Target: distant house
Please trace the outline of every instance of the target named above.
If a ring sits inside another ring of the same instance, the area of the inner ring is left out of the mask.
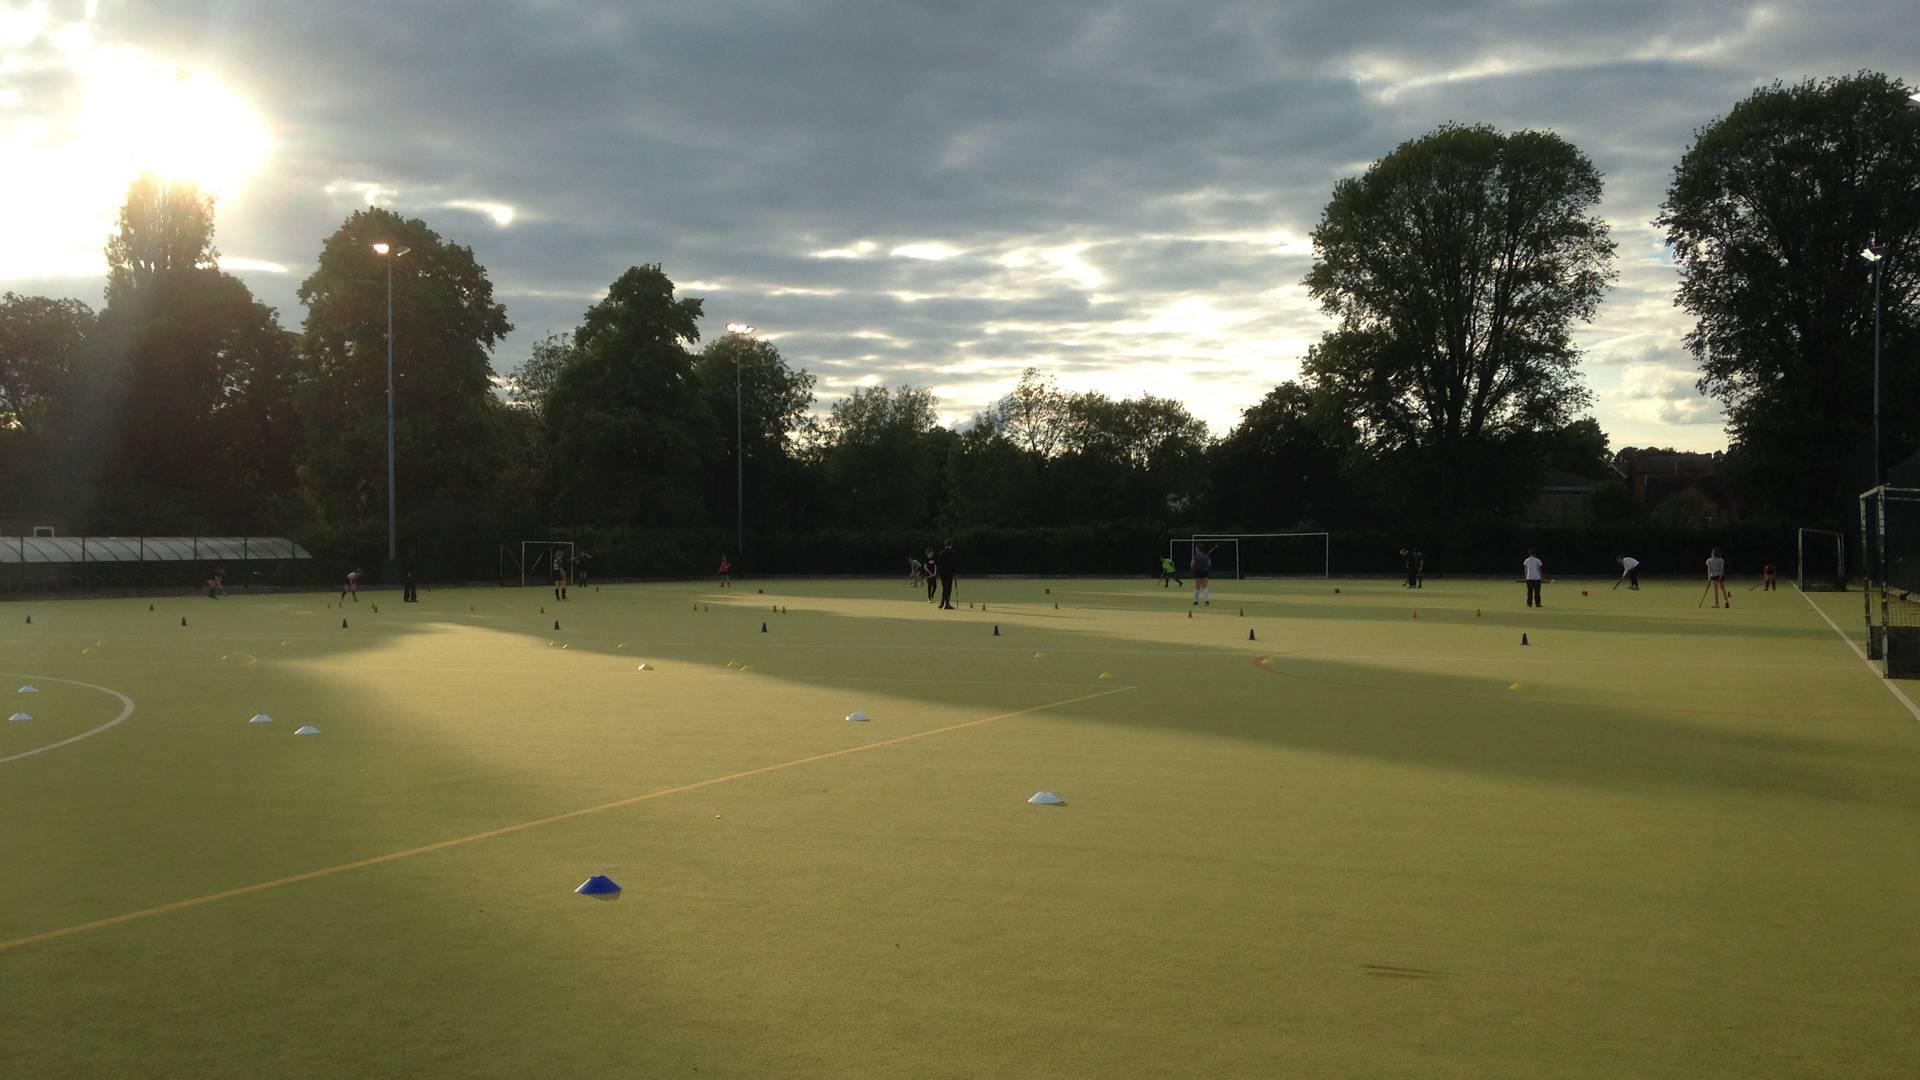
[[[1701,500],[1702,511],[1707,518],[1724,521],[1732,516],[1732,501],[1720,472],[1721,455],[1667,450],[1635,450],[1627,447],[1617,455],[1616,466],[1625,474],[1633,499],[1651,511],[1684,493],[1691,493]]]
[[[1549,470],[1536,497],[1523,513],[1523,520],[1529,524],[1565,524],[1571,522],[1587,503],[1592,493],[1610,481],[1594,479],[1559,470]]]

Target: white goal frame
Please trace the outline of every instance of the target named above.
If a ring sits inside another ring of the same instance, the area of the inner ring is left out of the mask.
[[[1845,551],[1846,535],[1842,532],[1821,529],[1799,528],[1796,537],[1796,582],[1800,591],[1833,591],[1837,588],[1844,589],[1847,578]],[[1816,583],[1810,590],[1807,569],[1806,553],[1810,541],[1819,546],[1825,546],[1829,541],[1833,545],[1837,585],[1823,585]]]
[[[524,540],[518,543],[517,552],[514,556],[514,564],[518,572],[520,587],[526,587],[528,569],[538,570],[539,565],[537,561],[530,567],[528,560],[528,548],[539,547],[550,560],[555,552],[564,549],[569,581],[572,577],[576,542],[551,540]],[[511,545],[501,545],[502,569],[501,580],[505,582],[504,564],[513,549]],[[542,586],[552,579],[537,580]]]
[[[1237,533],[1197,533],[1185,538],[1174,537],[1169,540],[1168,555],[1178,568],[1182,564],[1175,556],[1178,545],[1186,543],[1191,551],[1192,546],[1203,543],[1222,545],[1230,543],[1234,546],[1235,578],[1240,579],[1247,577],[1244,560],[1239,557],[1241,540],[1305,538],[1318,537],[1322,539],[1323,555],[1321,571],[1318,576],[1323,579],[1330,579],[1330,531],[1307,532]],[[1307,574],[1301,576],[1310,577],[1314,575]]]

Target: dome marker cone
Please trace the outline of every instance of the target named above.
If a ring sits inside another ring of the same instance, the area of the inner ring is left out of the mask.
[[[341,628],[345,629],[348,628],[348,620],[345,618],[343,618],[341,624]]]
[[[181,619],[180,624],[182,627],[186,627],[188,624],[187,618],[183,616]]]

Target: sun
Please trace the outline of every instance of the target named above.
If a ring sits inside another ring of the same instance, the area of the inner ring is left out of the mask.
[[[262,120],[246,102],[209,72],[175,67],[134,49],[111,48],[97,49],[89,59],[85,97],[78,125],[81,142],[100,158],[106,172],[128,182],[141,172],[152,172],[170,181],[192,183],[216,197],[231,195],[262,166],[273,142]]]

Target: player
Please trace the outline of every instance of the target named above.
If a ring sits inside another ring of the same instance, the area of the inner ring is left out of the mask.
[[[1411,553],[1411,587],[1416,589],[1423,588],[1424,580],[1424,554],[1420,549],[1414,548]]]
[[[926,575],[925,566],[918,557],[910,554],[909,559],[909,574],[907,582],[911,588],[916,588],[923,582]]]
[[[1762,585],[1763,591],[1777,591],[1777,568],[1775,563],[1770,561],[1764,564]]]
[[[953,541],[949,539],[945,543],[937,558],[937,571],[940,587],[940,609],[955,610],[952,599],[957,568],[957,559],[953,546]]]
[[[1623,555],[1616,558],[1616,562],[1622,567],[1623,571],[1621,579],[1615,583],[1614,589],[1618,588],[1620,583],[1624,582],[1628,584],[1630,591],[1637,591],[1639,587],[1637,572],[1637,568],[1641,565],[1640,561],[1630,556]]]
[[[1164,589],[1169,587],[1169,583],[1184,586],[1184,581],[1178,576],[1176,566],[1171,557],[1164,556],[1160,558],[1161,575]]]
[[[935,596],[939,566],[934,549],[930,546],[925,549],[925,559],[922,565],[924,574],[927,594],[927,601],[930,605],[935,602]]]
[[[1715,547],[1706,561],[1706,569],[1709,586],[1709,590],[1714,596],[1714,607],[1719,608],[1723,606],[1730,608],[1732,599],[1726,589],[1725,580],[1726,563],[1720,548]]]
[[[1193,606],[1210,606],[1210,581],[1211,555],[1215,548],[1201,549],[1198,545],[1194,545],[1190,559],[1190,573],[1194,581],[1194,594]]]
[[[552,572],[552,584],[556,601],[567,601],[568,575],[562,560],[556,557],[553,561]]]
[[[224,574],[223,569],[216,568],[209,573],[206,580],[207,594],[210,599],[217,599],[225,593],[223,578]]]
[[[1541,595],[1543,562],[1537,556],[1535,550],[1530,548],[1526,558],[1523,562],[1528,607],[1544,607]]]
[[[731,564],[727,556],[724,552],[720,559],[718,570],[719,583],[720,587],[725,588],[730,586],[730,576]]]
[[[362,572],[361,568],[356,568],[348,572],[340,598],[342,603],[349,595],[357,602],[357,588]]]
[[[1416,576],[1416,569],[1415,556],[1412,549],[1403,547],[1399,550],[1399,554],[1403,561],[1406,577],[1403,587],[1410,589],[1415,588]]]

